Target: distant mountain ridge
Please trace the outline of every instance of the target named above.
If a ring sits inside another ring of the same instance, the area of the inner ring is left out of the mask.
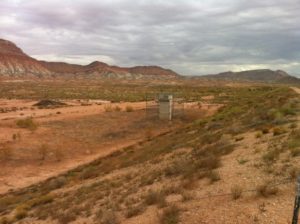
[[[112,66],[102,62],[95,61],[87,65],[80,65],[61,62],[50,62],[37,60],[24,53],[20,48],[10,41],[2,39],[0,39],[0,77],[17,78],[23,77],[28,78],[57,78],[78,78],[99,79],[108,78],[119,79],[152,80],[187,79],[192,79],[213,81],[217,80],[233,82],[261,82],[265,83],[300,84],[300,79],[290,75],[282,70],[275,71],[267,69],[253,70],[237,72],[232,72],[230,71],[212,75],[197,76],[191,77],[184,77],[169,69],[167,69],[157,66],[138,66],[126,68],[127,67]]]
[[[283,83],[281,84],[295,83],[300,84],[300,79],[296,77],[290,75],[284,71],[280,70],[272,71],[274,70],[266,69],[260,69],[256,70],[251,70],[238,72],[234,72],[230,71],[212,75],[206,75],[198,77],[201,79],[212,80],[219,80],[237,82],[254,82],[273,83]]]
[[[7,40],[0,39],[0,77],[33,77],[45,78],[54,77],[69,77],[92,78],[116,78],[139,79],[174,79],[180,76],[174,71],[157,66],[139,66],[128,68],[115,66],[111,66],[105,63],[97,61],[91,63],[87,65],[83,65],[71,64],[63,62],[55,62],[39,61],[27,55],[13,43]]]

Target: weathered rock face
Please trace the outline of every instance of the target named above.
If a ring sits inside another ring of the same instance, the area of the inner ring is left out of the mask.
[[[13,77],[18,76],[28,75],[29,76],[47,76],[51,75],[51,72],[44,67],[36,60],[23,53],[23,51],[14,44],[11,42],[6,40],[0,39],[0,75]]]
[[[62,62],[53,62],[39,61],[27,55],[13,43],[6,40],[0,39],[0,76],[15,77],[25,76],[28,77],[38,77],[42,78],[53,77],[69,77],[92,78],[110,78],[123,79],[121,78],[130,79],[172,79],[178,77],[178,74],[170,70],[155,66],[139,66],[131,68],[126,68],[108,65],[102,62],[96,61],[84,66],[82,65],[70,64]]]

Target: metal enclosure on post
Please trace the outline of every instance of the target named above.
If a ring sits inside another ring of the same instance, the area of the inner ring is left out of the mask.
[[[146,117],[149,119],[156,119],[163,120],[168,121],[166,120],[180,119],[184,117],[184,100],[185,99],[176,97],[176,95],[172,93],[151,93],[153,94],[148,94],[145,96],[146,100]]]
[[[162,93],[160,94],[159,95],[159,100],[158,98],[159,108],[159,119],[164,120],[172,120],[173,112],[173,95],[169,94]]]

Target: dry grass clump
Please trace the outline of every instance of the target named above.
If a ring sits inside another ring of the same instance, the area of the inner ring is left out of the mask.
[[[288,170],[289,175],[292,179],[296,179],[299,175],[300,171],[299,168],[297,168],[293,166]]]
[[[187,191],[183,191],[181,194],[182,196],[182,200],[183,202],[192,200],[193,198],[193,194],[192,193]]]
[[[256,133],[255,136],[257,138],[261,138],[263,135],[262,131],[260,131]]]
[[[234,200],[235,200],[239,199],[242,195],[242,193],[243,191],[241,186],[237,185],[236,185],[232,187],[231,190],[231,195]]]
[[[12,148],[8,146],[4,146],[0,147],[0,161],[4,162],[10,160],[12,156]]]
[[[118,106],[115,106],[114,110],[118,112],[119,112],[123,109],[121,107],[117,105]]]
[[[129,105],[127,105],[125,109],[126,112],[133,112],[133,107]]]
[[[235,140],[236,142],[241,141],[244,139],[244,136],[238,136],[234,138],[236,139]]]
[[[128,207],[126,212],[125,215],[126,218],[130,218],[138,215],[143,213],[145,209],[145,206],[142,204],[137,205]]]
[[[31,117],[29,117],[24,119],[18,120],[16,121],[16,125],[21,128],[25,128],[31,130],[31,131],[35,131],[38,127],[38,126],[33,120]]]
[[[117,217],[116,213],[113,211],[109,211],[111,210],[103,212],[102,219],[101,217],[101,222],[99,223],[104,224],[119,224],[120,222],[118,218]]]
[[[80,173],[79,178],[85,180],[85,179],[89,179],[97,177],[99,174],[97,169],[95,168],[97,167],[90,166],[88,167],[87,167],[83,170],[84,171]]]
[[[264,128],[263,126],[261,130],[262,134],[268,134],[270,131],[270,127],[266,126]]]
[[[163,191],[156,191],[150,190],[145,197],[145,204],[147,205],[151,205],[158,204],[164,197],[165,199],[165,195]]]
[[[276,186],[272,186],[269,182],[266,182],[262,184],[258,186],[257,185],[256,191],[258,196],[267,197],[272,195],[276,195],[278,192],[278,188]]]
[[[107,105],[104,107],[104,111],[107,112],[112,112],[113,111],[113,107],[112,109],[111,105]]]
[[[285,128],[283,127],[275,127],[273,130],[273,135],[276,136],[281,135],[287,132]]]
[[[294,157],[299,156],[300,154],[300,148],[293,148],[291,149],[290,150],[291,156]]]
[[[23,219],[27,217],[28,213],[26,209],[27,208],[25,208],[21,206],[19,207],[17,207],[15,211],[15,216],[14,214],[15,219],[19,220]]]
[[[13,223],[13,221],[6,217],[2,217],[1,219],[0,217],[0,224],[9,224]]]
[[[264,162],[269,163],[274,162],[278,157],[280,153],[279,150],[275,149],[271,149],[263,155],[262,158]]]
[[[293,130],[289,136],[287,143],[288,149],[289,147],[290,152],[293,157],[300,155],[300,134],[299,130]]]
[[[58,213],[57,217],[56,218],[59,224],[67,224],[72,222],[76,220],[76,215],[69,211],[66,211]]]
[[[212,170],[212,171],[208,173],[208,177],[210,181],[211,184],[220,180],[221,178],[219,172],[218,172],[214,170]]]
[[[38,152],[40,159],[41,161],[42,159],[42,161],[46,159],[47,154],[49,150],[49,149],[48,145],[44,144],[42,145],[38,148]]]
[[[160,218],[160,223],[163,224],[175,224],[179,223],[179,221],[180,209],[175,205],[171,205],[171,206],[163,210],[163,211]]]

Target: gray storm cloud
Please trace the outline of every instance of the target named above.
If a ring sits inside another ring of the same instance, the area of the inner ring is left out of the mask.
[[[136,1],[126,0],[42,0],[0,0],[0,36],[16,43],[28,54],[41,59],[86,64],[95,60],[99,60],[112,64],[117,64],[122,66],[143,65],[159,65],[167,67],[186,75],[197,75],[215,73],[228,70],[240,70],[261,68],[282,69],[294,74],[300,74],[300,0],[266,0],[262,1],[230,0],[168,0],[151,1],[147,0]]]

